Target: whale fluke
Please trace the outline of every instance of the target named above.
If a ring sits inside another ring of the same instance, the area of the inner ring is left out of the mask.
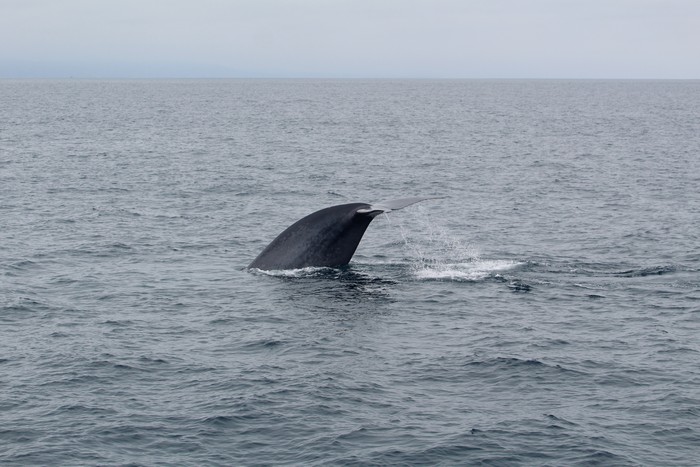
[[[274,270],[295,269],[309,267],[339,267],[348,264],[355,252],[364,233],[374,217],[382,213],[404,208],[418,202],[439,197],[413,197],[386,201],[374,204],[354,203],[333,206],[315,212],[301,219],[286,229],[271,242],[248,267],[264,270]]]
[[[419,202],[422,201],[432,199],[440,199],[443,197],[409,197],[407,198],[403,198],[385,201],[370,205],[370,212],[376,211],[383,212],[390,212],[394,210],[398,210]],[[362,214],[367,213],[367,211],[363,209],[359,209],[358,212]]]

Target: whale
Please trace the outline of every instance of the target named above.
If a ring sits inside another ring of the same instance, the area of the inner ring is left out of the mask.
[[[337,268],[347,265],[353,256],[368,226],[377,215],[401,209],[419,202],[440,197],[409,197],[372,204],[366,203],[353,203],[331,206],[312,213],[294,223],[276,237],[249,265],[247,269],[270,270],[279,270],[298,269],[310,267],[322,267]]]

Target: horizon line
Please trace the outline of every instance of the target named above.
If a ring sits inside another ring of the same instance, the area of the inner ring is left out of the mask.
[[[129,76],[50,76],[0,76],[0,80],[404,80],[427,81],[491,80],[539,80],[543,81],[550,80],[609,81],[687,81],[700,80],[700,77],[689,78],[685,77],[556,77],[451,77],[391,76],[317,76],[313,75],[303,76],[273,76],[267,75],[251,76]]]

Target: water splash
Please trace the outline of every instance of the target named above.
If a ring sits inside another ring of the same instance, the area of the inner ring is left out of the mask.
[[[519,266],[521,262],[510,260],[486,259],[482,258],[479,250],[472,245],[463,243],[458,237],[441,226],[431,222],[424,207],[416,208],[417,214],[416,219],[411,219],[411,230],[407,231],[402,223],[398,222],[394,224],[398,229],[401,235],[405,249],[410,253],[409,262],[411,275],[419,280],[479,281]],[[391,222],[390,218],[385,214],[386,218]]]

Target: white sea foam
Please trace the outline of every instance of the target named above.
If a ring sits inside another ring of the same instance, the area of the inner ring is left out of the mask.
[[[473,261],[458,263],[450,263],[435,261],[423,261],[416,264],[413,268],[413,273],[416,278],[420,280],[440,280],[463,281],[477,281],[482,280],[494,274],[509,270],[519,266],[521,263],[509,260],[475,260]]]
[[[322,267],[306,267],[302,268],[281,270],[264,270],[256,268],[251,268],[250,271],[258,274],[279,277],[288,277],[293,278],[314,276],[329,271],[334,271],[334,268]]]

